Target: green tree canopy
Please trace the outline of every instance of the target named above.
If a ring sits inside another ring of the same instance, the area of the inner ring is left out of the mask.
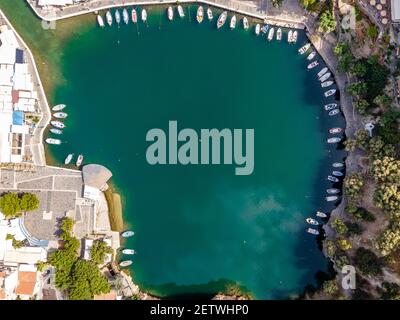
[[[91,249],[91,259],[95,264],[100,265],[98,264],[103,264],[106,256],[106,254],[110,254],[112,253],[112,249],[107,245],[107,243],[102,240],[99,240],[95,241]]]

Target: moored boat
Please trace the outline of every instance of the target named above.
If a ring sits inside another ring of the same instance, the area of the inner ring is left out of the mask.
[[[52,111],[59,111],[63,110],[66,106],[65,104],[58,104],[52,107]]]
[[[73,153],[69,154],[68,154],[64,161],[64,164],[67,165],[70,163],[74,155]]]
[[[243,26],[244,30],[247,30],[249,27],[249,23],[247,17],[244,17],[242,21],[243,22]]]
[[[337,107],[337,103],[329,103],[331,104],[326,104],[324,107],[324,108],[326,111],[331,110]]]
[[[230,28],[233,29],[235,28],[236,24],[236,20],[237,20],[235,15],[234,14],[231,18],[230,23]]]
[[[132,23],[137,23],[137,11],[133,8],[131,12],[131,15]]]
[[[292,42],[295,43],[297,42],[298,34],[297,30],[296,29],[293,33]]]
[[[124,249],[123,248],[122,253],[127,255],[131,255],[135,254],[135,250],[131,249]]]
[[[329,181],[337,183],[338,181],[339,183],[339,179],[336,177],[329,175],[327,178]]]
[[[167,10],[167,15],[169,20],[172,21],[173,19],[173,9],[170,5]]]
[[[257,23],[255,27],[255,34],[258,35],[260,34],[261,27],[260,24]]]
[[[307,57],[307,61],[308,59],[309,61],[313,59],[316,55],[316,51],[312,51]]]
[[[291,30],[289,30],[287,39],[288,43],[292,43],[293,41],[293,31]]]
[[[319,81],[322,82],[326,81],[331,75],[331,73],[329,72],[327,73],[326,73],[319,78]]]
[[[302,54],[306,53],[309,49],[311,45],[310,43],[307,43],[298,50],[299,53]]]
[[[64,112],[57,112],[53,114],[53,117],[60,119],[64,119],[67,118],[68,114]]]
[[[60,139],[48,138],[44,141],[46,141],[46,143],[50,144],[57,145],[61,144],[61,140]]]
[[[279,27],[277,31],[277,36],[276,38],[279,42],[282,38],[282,29],[280,28]]]
[[[213,15],[212,11],[210,7],[208,7],[207,10],[207,16],[209,21],[213,19]]]
[[[308,65],[307,68],[310,69],[311,69],[317,66],[319,63],[318,61],[314,61]]]
[[[98,24],[100,27],[104,27],[104,22],[103,18],[99,15],[97,15],[97,20]]]
[[[325,88],[330,86],[335,82],[331,81],[326,81],[321,83],[321,87]]]
[[[130,266],[133,262],[132,260],[126,260],[119,263],[120,268],[121,267],[126,267]]]
[[[126,8],[124,8],[123,11],[122,16],[123,14],[123,20],[125,24],[128,24],[129,20],[129,17],[128,12]]]
[[[107,11],[106,14],[106,20],[108,25],[111,26],[113,21],[112,15],[110,11]]]
[[[344,174],[342,172],[338,171],[333,171],[332,174],[333,175],[337,177],[342,177]]]
[[[183,8],[181,5],[178,5],[177,10],[178,8],[178,13],[180,18],[184,18],[185,16]]]
[[[307,228],[306,231],[311,234],[315,235],[319,235],[319,231],[315,229],[311,228]]]
[[[221,28],[225,23],[227,16],[227,11],[223,11],[225,12],[222,12],[218,18],[217,24],[217,28]]]
[[[327,143],[331,144],[340,142],[341,140],[341,138],[337,137],[332,137],[327,139]]]
[[[324,93],[325,97],[327,97],[331,96],[336,93],[336,89],[331,89],[329,90]]]
[[[327,218],[327,214],[323,213],[325,212],[317,211],[316,214],[317,217],[323,218]]]
[[[325,67],[323,68],[318,72],[317,77],[319,78],[323,76],[328,70],[328,69],[329,68]]]
[[[77,159],[76,164],[77,167],[80,167],[82,163],[84,158],[82,154],[80,154]]]
[[[119,10],[117,9],[115,12],[115,19],[118,25],[120,22],[121,18]]]
[[[340,162],[336,162],[331,165],[336,168],[340,168],[344,167],[344,164]]]
[[[334,188],[330,188],[326,190],[328,194],[336,194],[340,193],[340,189]]]
[[[342,128],[338,127],[333,127],[335,128],[330,128],[329,131],[329,133],[333,134],[337,134],[342,132],[343,130]]]
[[[130,230],[126,230],[128,231],[125,231],[120,235],[125,238],[132,237],[134,234],[134,232]]]
[[[65,128],[65,124],[59,121],[52,121],[50,122],[52,126],[57,128],[61,129]]]
[[[314,219],[310,217],[308,217],[307,219],[306,217],[306,222],[313,225],[319,225],[318,221],[317,221]]]
[[[328,114],[329,116],[333,116],[339,114],[340,110],[338,109],[333,109],[335,110],[331,110]]]
[[[141,18],[143,22],[146,22],[147,20],[147,13],[146,9],[142,9],[141,14]]]
[[[198,23],[201,23],[203,21],[204,15],[204,10],[202,6],[199,6],[197,10],[196,18]]]
[[[50,128],[49,132],[50,131],[52,133],[59,135],[60,135],[64,132],[60,129],[54,128]]]
[[[269,30],[267,39],[269,40],[267,41],[271,41],[273,39],[275,30],[274,27],[271,27]]]
[[[338,200],[338,196],[329,196],[325,197],[326,201],[330,202]]]

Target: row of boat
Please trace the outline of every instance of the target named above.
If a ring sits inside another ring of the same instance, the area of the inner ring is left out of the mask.
[[[127,238],[131,237],[135,234],[134,231],[128,230],[123,232],[122,231],[121,235],[123,238]],[[133,262],[132,260],[123,260],[125,261],[121,261],[119,264],[120,267],[126,267],[130,266]],[[132,249],[123,249],[122,252],[123,254],[128,255],[132,255],[136,253],[136,251]]]
[[[130,19],[131,19],[132,23],[137,23],[138,21],[138,14],[135,8],[132,8],[131,11],[130,18],[129,15],[128,11],[125,7],[122,11],[122,19],[125,24],[128,24]],[[107,11],[105,16],[105,20],[108,25],[112,26],[114,20],[111,11]],[[114,18],[116,23],[119,24],[121,23],[121,15],[119,10],[117,9],[114,13]],[[142,9],[141,12],[141,20],[144,22],[148,21],[147,20],[147,13],[146,9]],[[103,18],[101,15],[97,15],[97,21],[100,27],[104,27],[105,25]]]
[[[62,111],[62,110],[66,108],[66,104],[59,104],[52,107],[52,111],[56,111],[53,113],[53,117],[57,119],[63,119],[67,118],[68,114]],[[60,135],[63,133],[62,129],[65,128],[65,124],[62,122],[58,120],[53,120],[49,123],[54,127],[50,128],[50,132],[55,134]],[[61,140],[60,139],[52,138],[48,138],[45,140],[47,144],[59,145],[61,144]]]
[[[68,154],[64,161],[65,166],[66,165],[70,164],[70,163],[72,160],[74,156],[74,153],[69,153],[71,154]],[[79,154],[77,158],[76,163],[75,163],[77,167],[80,167],[82,163],[84,158],[82,154]]]

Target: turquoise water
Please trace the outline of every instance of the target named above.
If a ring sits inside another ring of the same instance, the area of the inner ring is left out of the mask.
[[[131,24],[103,28],[96,27],[93,15],[93,25],[75,33],[60,53],[65,83],[56,87],[52,103],[66,103],[69,115],[63,137],[64,145],[48,148],[60,164],[69,152],[84,153],[86,163],[101,163],[113,171],[113,183],[123,197],[125,222],[137,233],[124,245],[137,251],[131,270],[135,281],[144,289],[160,296],[211,294],[223,289],[227,283],[237,282],[259,299],[286,298],[301,293],[306,284],[315,284],[315,273],[319,270],[326,271],[327,264],[313,236],[305,233],[305,219],[318,209],[331,209],[324,202],[324,191],[329,185],[325,178],[331,170],[331,162],[341,158],[342,154],[326,144],[327,128],[343,124],[341,116],[330,120],[320,106],[334,100],[324,98],[316,74],[322,67],[307,72],[305,57],[297,54],[297,48],[307,40],[301,31],[297,45],[286,44],[286,29],[283,42],[267,42],[264,37],[256,37],[252,31],[243,31],[240,22],[232,32],[226,24],[220,31],[216,29],[215,22],[195,23],[195,7],[185,7],[192,17],[168,22],[164,12],[150,7],[148,27],[141,22],[137,27]],[[234,176],[234,165],[176,165],[150,166],[146,161],[146,132],[153,128],[167,129],[169,120],[177,120],[180,129],[224,128],[255,129],[255,170],[251,176]]]

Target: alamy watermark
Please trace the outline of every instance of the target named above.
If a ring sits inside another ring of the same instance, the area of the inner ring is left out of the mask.
[[[355,290],[356,288],[356,271],[354,266],[350,265],[344,265],[342,268],[341,272],[343,276],[342,275],[342,280],[341,285],[344,290]]]
[[[178,131],[178,125],[177,121],[169,121],[168,133],[161,129],[155,128],[148,131],[146,137],[146,141],[153,143],[148,146],[146,153],[147,162],[152,165],[165,164],[175,165],[179,164],[184,165],[206,165],[210,164],[214,165],[225,164],[227,165],[236,164],[235,175],[249,175],[253,173],[254,169],[254,129],[224,129],[220,130],[216,129],[200,129],[199,135],[194,129],[186,128]],[[221,161],[221,149],[223,149],[223,158]]]

